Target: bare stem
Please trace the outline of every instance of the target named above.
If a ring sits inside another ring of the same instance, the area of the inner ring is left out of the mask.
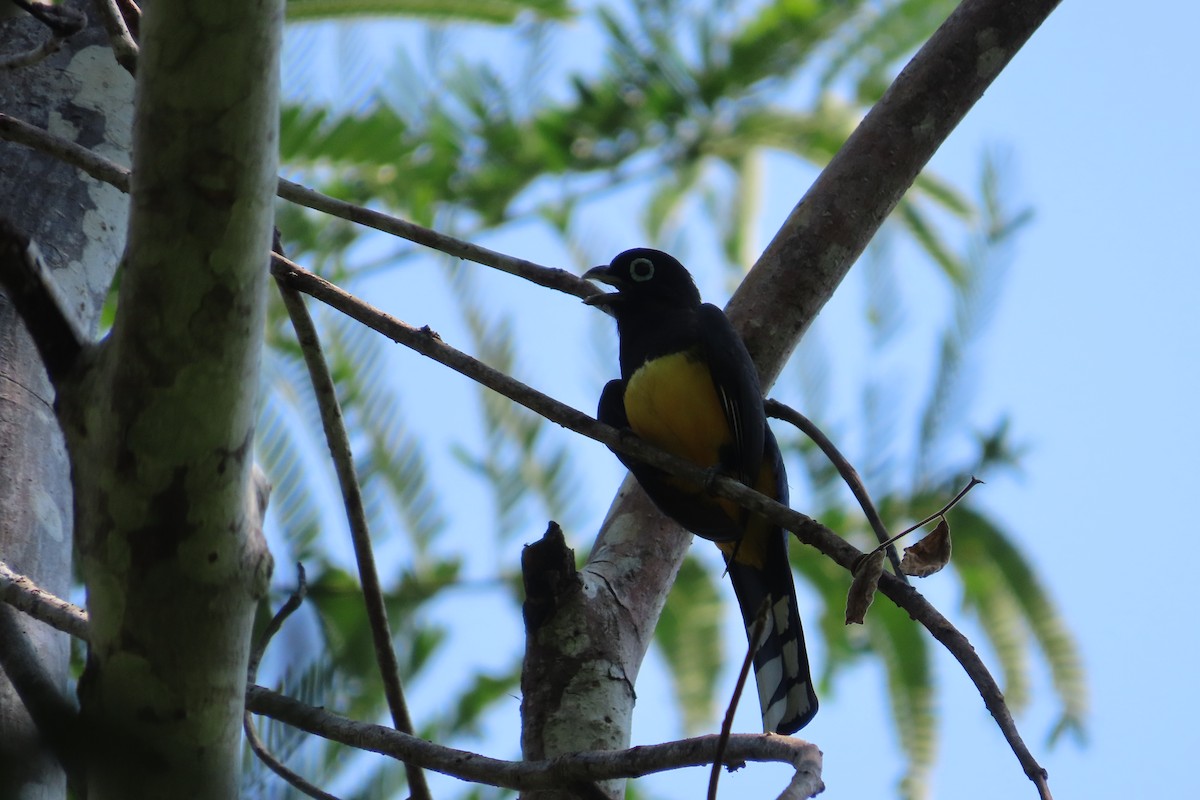
[[[940,509],[932,514],[881,543],[872,553],[886,547],[891,547],[896,541],[912,532],[937,519],[944,517],[953,507],[959,503],[973,487],[985,482],[972,475],[968,484]]]
[[[276,280],[296,333],[317,399],[327,441],[342,492],[377,661],[393,723],[402,732],[412,734],[414,729],[405,699],[388,621],[384,595],[375,562],[361,490],[354,465],[351,449],[335,387],[312,319],[299,292],[285,281]],[[405,762],[409,787],[413,800],[427,800],[431,797],[425,777],[419,766]]]
[[[248,710],[243,712],[243,726],[247,742],[254,754],[272,771],[296,789],[317,800],[340,800],[335,795],[329,794],[290,769],[272,753],[260,737],[253,723],[251,714]],[[287,618],[299,608],[308,592],[303,565],[297,562],[297,588],[274,616],[263,631],[259,641],[251,653],[247,670],[247,685],[255,685],[258,666],[267,646]]]
[[[895,575],[907,583],[907,578],[900,568],[900,558],[894,546],[890,545],[889,534],[871,499],[869,494],[857,471],[817,425],[798,411],[776,400],[766,399],[765,406],[767,414],[793,424],[817,445],[837,470],[859,503],[881,546],[885,547]]]
[[[770,606],[765,600],[757,612],[755,624],[730,702],[722,724],[716,757],[713,761],[707,796],[708,800],[716,800],[719,777],[724,753],[731,733],[735,712],[753,664],[753,658],[761,640]]]

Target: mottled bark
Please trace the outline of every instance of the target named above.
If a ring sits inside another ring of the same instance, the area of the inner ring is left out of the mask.
[[[278,67],[282,10],[281,2],[188,2],[160,0],[143,8],[137,78],[130,216],[119,303],[111,335],[86,354],[61,390],[60,411],[73,460],[78,551],[92,629],[88,666],[79,685],[88,749],[88,800],[146,797],[226,798],[236,796],[241,766],[241,722],[250,631],[255,605],[267,588],[271,558],[248,510],[253,438],[277,165]]]
[[[34,344],[16,311],[0,289],[0,558],[56,595],[66,597],[70,589],[73,527],[69,463],[62,435],[54,413],[55,396]],[[123,194],[49,157],[0,140],[0,215],[37,243],[61,293],[85,330],[93,331],[123,243],[128,204]],[[102,26],[94,24],[65,42],[59,51],[36,64],[5,72],[0,83],[0,112],[18,117],[127,164],[132,115],[133,81],[111,58]],[[0,797],[19,796],[33,800],[65,797],[65,779],[59,762],[25,707],[27,702],[45,709],[74,702],[67,690],[68,636],[0,604],[0,648],[8,658],[26,654],[24,701],[6,677],[19,666],[9,662],[0,674]],[[0,20],[0,49],[5,53],[28,51],[46,38],[47,29],[24,14]]]

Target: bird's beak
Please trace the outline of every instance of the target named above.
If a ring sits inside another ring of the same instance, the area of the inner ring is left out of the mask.
[[[583,279],[605,284],[620,288],[620,283],[610,271],[608,265],[602,265],[590,269],[582,275]],[[592,306],[605,307],[610,306],[619,295],[619,291],[617,292],[596,294],[584,299],[584,303]]]

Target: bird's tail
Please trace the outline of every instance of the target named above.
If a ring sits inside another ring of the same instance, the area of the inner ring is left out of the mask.
[[[760,613],[765,613],[762,635],[753,660],[765,731],[789,735],[804,727],[817,712],[818,702],[812,683],[802,627],[791,572],[787,562],[785,533],[778,531],[778,547],[768,546],[768,556],[760,566],[743,563],[739,559],[728,562],[728,569],[749,637],[753,635]]]
[[[727,567],[749,638],[753,637],[760,613],[765,613],[761,636],[753,660],[765,731],[789,735],[806,725],[817,712],[818,703],[812,682],[803,632],[788,555],[788,533],[759,515],[746,514],[741,540],[733,544],[717,543],[726,556]],[[789,495],[786,474],[776,439],[768,426],[765,431],[763,461],[754,488],[788,505]]]

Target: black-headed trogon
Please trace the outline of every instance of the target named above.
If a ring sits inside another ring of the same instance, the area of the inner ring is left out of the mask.
[[[697,465],[727,474],[787,505],[787,480],[777,442],[766,421],[757,371],[742,340],[721,310],[703,302],[689,272],[673,257],[660,251],[640,247],[620,253],[610,264],[589,270],[583,277],[615,287],[616,291],[591,297],[585,302],[610,309],[618,325],[621,379],[608,382],[601,396],[597,418],[613,427],[628,428],[642,438]],[[817,709],[788,555],[786,531],[729,500],[715,497],[702,486],[682,481],[616,452],[660,510],[692,533],[715,542],[723,552],[749,637],[765,600],[769,609],[762,641],[753,660],[765,730],[791,735],[810,721]]]

